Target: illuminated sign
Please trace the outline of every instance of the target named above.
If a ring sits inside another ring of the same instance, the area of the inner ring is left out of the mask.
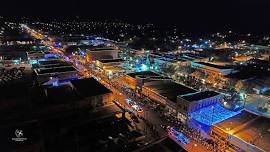
[[[182,133],[177,131],[175,128],[171,127],[168,132],[169,134],[169,136],[178,141],[182,143],[180,144],[188,144],[190,142],[188,138],[183,134]]]

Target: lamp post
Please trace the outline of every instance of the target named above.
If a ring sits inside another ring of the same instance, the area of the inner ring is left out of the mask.
[[[198,145],[196,143],[192,145],[192,150],[190,151],[193,151],[195,146],[196,148]]]

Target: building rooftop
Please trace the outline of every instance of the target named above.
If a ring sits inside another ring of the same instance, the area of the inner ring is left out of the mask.
[[[59,60],[46,60],[42,61],[38,61],[38,63],[36,64],[31,65],[34,67],[32,68],[48,68],[59,67],[70,66],[73,64]]]
[[[125,120],[119,119],[114,116],[115,117],[110,117],[104,118],[98,121],[94,121],[86,123],[81,124],[83,125],[76,126],[75,131],[73,131],[73,136],[71,136],[71,140],[73,144],[75,144],[75,140],[73,139],[77,138],[78,143],[82,143],[80,145],[81,149],[86,149],[90,151],[110,151],[114,152],[119,151],[133,151],[138,148],[135,143],[137,142],[132,142],[132,139],[134,139],[132,135],[134,131],[130,130],[129,127],[129,122]]]
[[[200,123],[209,126],[211,126],[218,123],[223,121],[227,119],[237,115],[241,113],[241,110],[235,111],[230,110],[226,108],[224,108],[224,106],[219,103],[215,103],[217,104],[210,105],[205,107],[205,106],[200,108],[195,111],[191,112],[190,115],[193,120],[195,120]]]
[[[51,65],[47,64],[49,65],[39,65],[35,64],[34,63],[33,68],[43,69],[47,68],[46,69],[56,68],[71,67],[72,65],[68,63],[64,63],[66,62],[59,64]]]
[[[209,63],[205,62],[194,62],[194,63],[203,65],[207,66],[218,69],[231,69],[231,67],[219,65]]]
[[[178,101],[177,100],[177,96],[186,94],[190,93],[194,93],[197,92],[196,90],[192,89],[180,84],[176,83],[172,81],[164,80],[155,80],[157,81],[153,81],[145,83],[144,86],[150,89],[158,94],[159,94],[165,97],[174,102]]]
[[[103,59],[97,60],[103,63],[109,63],[120,62],[124,62],[125,60],[119,58],[117,59]]]
[[[73,90],[72,92],[72,88],[68,85],[62,85],[62,86],[47,88],[47,95],[48,101],[52,104],[64,104],[73,102],[77,101],[81,99]]]
[[[173,62],[182,61],[186,61],[184,60],[178,59],[174,59],[162,57],[158,58],[155,58],[162,61]]]
[[[207,58],[203,56],[196,54],[186,53],[182,55],[196,59],[200,59]]]
[[[234,73],[227,76],[229,78],[234,78],[238,80],[245,80],[252,79],[256,77],[256,74],[248,71],[239,71],[241,72]]]
[[[55,73],[72,72],[76,72],[77,70],[72,66],[67,66],[65,67],[59,67],[49,68],[45,68],[37,69],[36,72],[38,75],[46,74]]]
[[[42,51],[27,51],[27,54],[30,55],[43,54],[45,53]]]
[[[7,56],[12,58],[16,57],[20,57],[24,59],[27,59],[27,55],[26,52],[30,50],[31,50],[29,46],[0,46],[0,56]]]
[[[219,123],[215,124],[215,126],[222,129],[222,130],[226,130],[226,128],[234,129],[241,125],[246,123],[258,117],[258,116],[252,113],[250,113],[246,111],[242,111],[241,113],[235,116],[223,121]]]
[[[258,116],[254,114],[250,113],[246,111],[244,111],[240,114],[235,116],[221,122],[215,125],[215,127],[217,127],[230,134],[231,135],[241,139],[246,142],[256,146],[266,151],[270,150],[270,144],[269,146],[270,140],[270,119],[262,116]]]
[[[91,112],[91,113],[88,118],[88,119],[93,121],[108,117],[115,116],[116,113],[123,113],[124,111],[119,107],[115,104],[109,104],[111,105],[107,105],[102,107],[96,108],[96,111],[95,112]]]
[[[64,61],[58,60],[46,60],[44,61],[39,61],[39,64],[42,65],[54,65],[66,63]]]
[[[202,92],[198,92],[187,94],[180,96],[181,98],[190,102],[195,101],[202,100],[204,99],[213,97],[218,95],[220,94],[214,91],[204,91]]]
[[[161,76],[159,74],[149,71],[141,71],[143,72],[138,72],[126,74],[129,76],[133,78],[135,78],[137,76],[146,77],[157,76]]]
[[[119,66],[104,66],[103,69],[106,70],[114,72],[112,73],[117,72],[124,72],[125,70],[125,69]]]
[[[112,92],[96,80],[93,78],[86,78],[88,79],[83,79],[71,80],[71,83],[75,88],[79,95],[83,96],[84,97],[88,97],[100,95],[110,93]]]
[[[111,51],[116,49],[113,48],[93,48],[95,49],[91,49],[91,51]]]
[[[196,55],[190,53],[178,54],[174,55],[170,54],[158,53],[153,53],[150,55],[158,56],[159,58],[159,60],[163,60],[168,61],[168,60],[175,61],[192,61],[196,59],[203,59],[204,57]]]
[[[73,65],[71,64],[70,63],[59,60],[46,60],[44,61],[39,61],[39,63],[38,64],[34,64],[32,65],[34,69],[40,69],[47,68],[45,69],[57,68],[64,67],[62,68],[66,67],[70,67]]]
[[[150,76],[138,75],[139,78],[149,78],[149,81],[156,80],[170,80],[172,79],[168,77],[158,76]]]

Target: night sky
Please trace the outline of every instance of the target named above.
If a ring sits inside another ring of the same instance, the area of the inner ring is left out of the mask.
[[[270,33],[270,0],[190,0],[186,1],[180,0],[163,0],[163,2],[156,0],[95,0],[97,1],[87,0],[66,1],[62,0],[30,1],[21,0],[24,2],[8,1],[1,2],[0,8],[0,13],[5,16],[26,16],[30,17],[37,16],[42,17],[47,19],[79,16],[82,18],[89,18],[97,20],[107,20],[120,19],[132,23],[153,23],[162,26],[177,27],[185,31],[197,32],[195,31],[206,32],[232,30],[240,32],[245,32]]]

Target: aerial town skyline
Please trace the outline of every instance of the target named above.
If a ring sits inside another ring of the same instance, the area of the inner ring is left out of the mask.
[[[268,7],[270,3],[266,1],[225,1],[215,2],[207,1],[197,2],[193,1],[178,2],[155,2],[97,1],[49,2],[23,2],[5,1],[0,10],[0,151],[7,152],[31,151],[36,152],[186,152],[269,152],[270,145],[270,29]]]

